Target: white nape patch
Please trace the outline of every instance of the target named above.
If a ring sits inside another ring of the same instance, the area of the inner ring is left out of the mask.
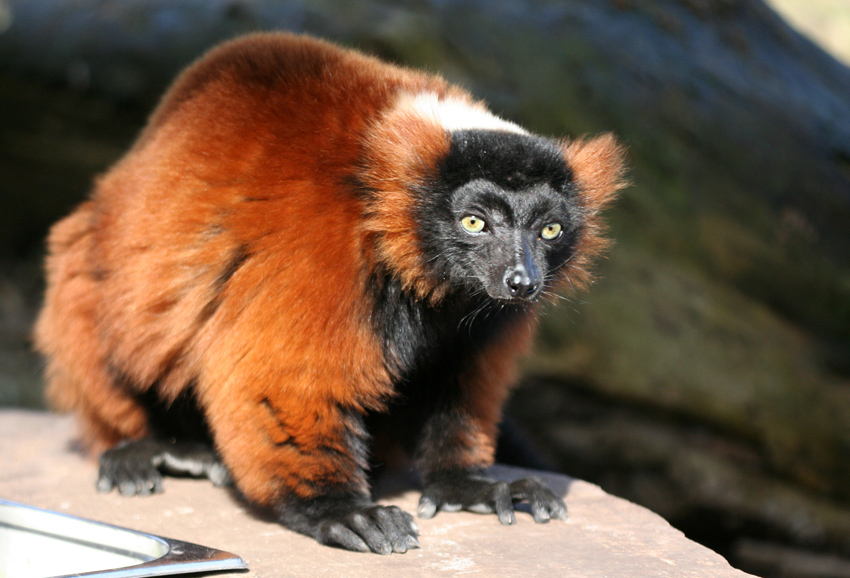
[[[464,101],[450,98],[440,99],[435,93],[420,93],[403,99],[398,106],[411,109],[420,115],[439,124],[447,131],[452,131],[476,129],[515,132],[521,134],[529,134],[526,130],[516,124],[498,117],[481,106],[476,106]]]

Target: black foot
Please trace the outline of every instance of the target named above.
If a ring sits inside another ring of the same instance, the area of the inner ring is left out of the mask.
[[[221,462],[213,449],[206,444],[181,441],[171,442],[150,438],[126,441],[100,455],[100,474],[96,485],[99,492],[108,492],[115,488],[123,495],[148,495],[162,492],[162,473],[167,474],[209,478],[216,486],[230,485],[231,480],[226,468]]]
[[[394,506],[380,506],[367,501],[334,500],[326,499],[313,500],[308,504],[286,506],[279,509],[280,522],[295,530],[314,537],[321,544],[362,552],[372,552],[385,555],[393,553],[404,553],[411,549],[420,548],[417,536],[419,530],[411,515]]]
[[[496,513],[501,523],[508,526],[516,522],[513,504],[519,502],[528,502],[535,522],[546,523],[552,518],[566,519],[566,507],[562,499],[558,497],[538,478],[525,478],[509,483],[490,480],[478,472],[455,471],[438,473],[429,476],[418,507],[418,515],[423,518],[431,518],[439,511],[457,511],[462,509],[478,513]]]

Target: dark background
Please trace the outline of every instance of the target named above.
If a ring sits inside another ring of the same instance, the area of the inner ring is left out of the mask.
[[[0,0],[0,405],[41,408],[40,360],[30,351],[29,331],[41,300],[43,240],[50,225],[85,197],[91,182],[127,149],[167,84],[181,68],[219,41],[251,30],[280,29],[309,32],[398,62],[439,72],[488,101],[495,112],[553,137],[613,131],[629,146],[632,184],[608,216],[616,246],[598,267],[599,279],[589,292],[571,297],[544,317],[535,354],[526,364],[523,383],[511,402],[508,413],[551,468],[598,483],[607,490],[650,507],[745,570],[766,576],[850,576],[850,70],[790,27],[761,0],[398,1],[128,0]],[[784,2],[840,51],[850,13],[847,2]]]

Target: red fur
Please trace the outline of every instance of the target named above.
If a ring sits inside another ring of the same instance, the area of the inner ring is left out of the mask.
[[[78,412],[86,441],[98,452],[123,439],[149,435],[145,412],[133,395],[152,388],[162,400],[173,400],[192,384],[208,419],[217,447],[242,492],[255,503],[272,504],[286,491],[308,499],[315,490],[311,482],[351,484],[365,491],[362,465],[339,444],[337,457],[320,459],[285,447],[292,438],[302,447],[336,443],[345,424],[340,408],[377,409],[393,394],[391,379],[363,297],[368,276],[380,262],[422,299],[440,300],[445,288],[426,274],[417,242],[411,185],[421,180],[449,147],[443,128],[399,105],[401,96],[427,92],[473,102],[468,95],[433,76],[392,66],[314,39],[283,34],[259,34],[221,46],[191,67],[172,86],[131,151],[97,183],[92,198],[54,227],[50,235],[46,303],[36,328],[37,346],[48,356],[48,395],[56,406]],[[490,463],[501,405],[514,376],[515,360],[531,340],[531,324],[525,324],[483,352],[466,378],[470,419],[477,425],[460,446],[472,448],[446,460],[460,466]],[[620,150],[611,137],[565,144],[564,153],[586,198],[588,222],[571,280],[586,283],[585,265],[604,248],[597,213],[619,187]],[[379,193],[369,202],[357,194],[352,176]]]
[[[573,258],[562,268],[560,285],[571,290],[584,289],[592,280],[590,265],[598,256],[609,248],[611,243],[604,235],[605,227],[600,214],[616,197],[617,193],[628,184],[624,179],[625,169],[625,150],[610,133],[595,138],[561,142],[563,154],[578,186],[584,210],[585,224],[575,250]]]

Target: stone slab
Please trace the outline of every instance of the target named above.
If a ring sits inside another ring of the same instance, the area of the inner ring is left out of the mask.
[[[427,576],[572,577],[648,577],[693,578],[750,576],[732,568],[721,556],[687,539],[654,512],[607,494],[595,485],[556,474],[536,473],[564,496],[569,510],[569,520],[537,525],[527,513],[518,513],[516,526],[502,527],[495,517],[465,513],[442,513],[430,520],[419,520],[421,549],[402,555],[381,556],[348,552],[325,547],[257,515],[229,491],[214,487],[206,481],[166,478],[164,494],[144,498],[95,493],[96,463],[73,450],[74,423],[70,417],[37,412],[0,409],[0,497],[40,507],[233,552],[249,562],[250,572],[241,576],[262,578],[330,576],[335,577]],[[406,489],[389,492],[380,502],[394,504],[414,513],[419,492]],[[530,472],[496,465],[493,474],[508,481]]]

